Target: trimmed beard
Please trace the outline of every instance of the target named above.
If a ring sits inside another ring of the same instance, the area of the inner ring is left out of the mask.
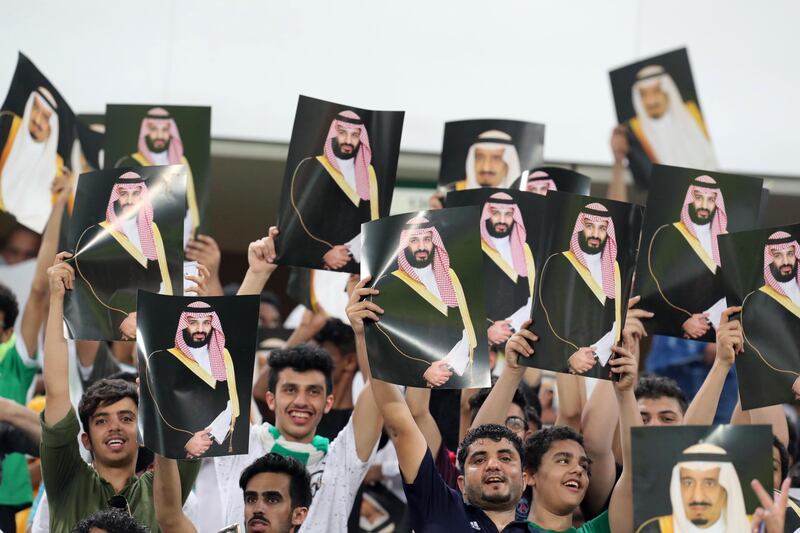
[[[167,139],[164,144],[163,148],[157,148],[154,146],[154,142],[149,135],[145,136],[145,140],[148,150],[153,153],[162,153],[166,151],[169,147],[171,142],[171,138]]]
[[[782,274],[779,269],[774,263],[770,263],[770,270],[772,275],[775,280],[781,283],[789,282],[796,279],[798,266],[796,261],[789,274]]]
[[[585,254],[594,255],[602,252],[606,244],[607,238],[602,239],[599,247],[595,248],[589,246],[587,237],[586,237],[584,232],[580,232],[578,237],[579,245],[581,249]]]
[[[346,160],[354,158],[357,154],[359,150],[360,144],[353,147],[352,153],[346,153],[342,152],[341,147],[336,137],[333,137],[331,140],[333,152],[335,156],[339,159]],[[347,144],[351,147],[352,145]]]
[[[697,211],[693,203],[688,205],[688,212],[691,220],[694,224],[699,225],[705,225],[710,224],[713,220],[715,216],[716,212],[716,207],[710,211],[708,218],[700,218],[697,213]]]
[[[502,232],[496,230],[494,224],[492,224],[491,219],[486,219],[485,223],[487,231],[491,237],[498,238],[502,238],[510,236],[514,226],[515,222],[513,220],[507,227],[506,231]]]
[[[213,332],[209,332],[202,341],[197,341],[193,340],[192,336],[189,332],[188,328],[183,330],[183,337],[188,347],[196,349],[201,348],[206,345],[210,342],[211,334]]]
[[[424,268],[432,264],[433,259],[436,251],[436,246],[434,245],[431,251],[428,255],[427,259],[423,260],[417,260],[413,253],[411,251],[409,247],[404,250],[405,256],[410,265],[415,268],[419,269]]]

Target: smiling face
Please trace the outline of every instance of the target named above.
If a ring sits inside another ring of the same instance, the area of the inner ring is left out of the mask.
[[[42,101],[40,95],[34,95],[29,120],[28,129],[31,136],[35,141],[40,143],[46,141],[49,137],[51,133],[50,119],[54,112]]]
[[[124,398],[112,404],[99,406],[89,418],[88,433],[83,433],[81,437],[84,447],[94,454],[95,462],[99,465],[116,468],[135,465],[138,450],[137,435],[138,406],[131,398]]]
[[[332,140],[334,152],[337,157],[345,159],[354,156],[359,146],[360,142],[361,126],[346,125],[339,123],[336,127],[336,135]]]
[[[562,516],[572,512],[583,500],[589,484],[589,468],[590,462],[584,449],[579,443],[573,440],[560,440],[552,443],[546,453],[542,456],[541,463],[537,471],[532,475],[532,483],[535,492],[534,501],[540,503],[546,509]]]
[[[267,392],[266,397],[268,407],[275,412],[276,426],[282,434],[291,440],[302,442],[311,442],[322,416],[330,410],[333,404],[333,395],[326,395],[326,383],[324,374],[320,371],[314,370],[299,372],[291,368],[285,368],[280,371],[275,389],[275,393]]]
[[[290,494],[291,478],[285,473],[263,472],[253,476],[248,482],[244,491],[245,517],[246,533],[288,533],[302,521],[295,523]]]
[[[212,319],[211,315],[202,315],[200,316],[189,316],[188,321],[188,326],[187,330],[192,341],[196,343],[200,343],[204,344],[207,340],[212,330]]]
[[[695,525],[701,528],[709,527],[718,521],[727,503],[727,491],[719,484],[720,467],[706,470],[694,470],[686,468],[680,468],[680,481],[683,506],[687,518]]]
[[[119,199],[117,201],[118,208],[116,213],[120,216],[125,217],[133,216],[140,204],[142,195],[142,185],[126,185],[118,188]]]
[[[692,203],[690,207],[690,214],[693,221],[698,224],[708,224],[713,218],[716,210],[717,192],[713,191],[709,191],[693,190]]]
[[[502,438],[498,442],[486,437],[476,440],[470,445],[464,465],[464,474],[458,478],[459,486],[464,493],[466,501],[484,510],[505,510],[515,507],[527,482],[527,476],[522,472],[521,458],[514,446],[509,440]]]
[[[501,185],[506,178],[508,173],[508,165],[503,158],[506,147],[492,147],[476,145],[474,153],[475,163],[474,161],[476,179],[479,185],[483,187],[492,187]]]

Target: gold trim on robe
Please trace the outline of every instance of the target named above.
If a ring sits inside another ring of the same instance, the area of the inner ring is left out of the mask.
[[[628,122],[630,128],[640,143],[647,157],[654,163],[659,163],[654,150],[646,137],[642,128],[640,119],[634,115]],[[683,103],[689,113],[694,118],[707,140],[709,136],[704,120],[696,103],[692,101],[684,102]]]
[[[769,363],[758,348],[753,345],[748,338],[745,326],[744,316],[747,309],[747,301],[749,297],[756,293],[756,290],[747,294],[743,300],[741,306],[742,307],[740,319],[742,326],[743,339],[753,350],[757,356],[767,367],[776,372],[796,376],[800,376],[800,372],[792,370],[787,370],[778,368]],[[759,290],[775,300],[779,304],[800,318],[800,309],[787,297],[783,296],[767,285],[763,285]],[[787,306],[787,304],[794,307],[795,309]],[[784,299],[789,301],[782,301]]]
[[[672,224],[680,233],[688,243],[699,258],[712,273],[716,273],[717,266],[713,259],[703,247],[699,240],[693,235],[689,231],[683,223],[680,221]]]
[[[772,298],[786,309],[800,319],[800,307],[796,304],[788,297],[779,293],[771,287],[767,285],[763,285],[759,290]]]
[[[481,238],[481,248],[487,255],[515,284],[518,280],[519,276],[514,267],[507,262],[498,251],[493,248],[489,243]],[[523,249],[525,258],[530,295],[532,296],[534,292],[535,276],[535,262],[532,253],[528,244],[524,242]]]
[[[153,223],[152,228],[160,272],[164,286],[164,290],[163,294],[169,295],[173,294],[171,279],[169,273],[163,241],[157,225]],[[143,268],[147,268],[147,259],[141,251],[122,233],[113,228],[106,220],[98,224],[119,243],[127,253],[133,257]]]
[[[391,273],[393,275],[402,281],[443,315],[448,317],[448,307],[440,298],[435,295],[422,283],[413,279],[403,271],[398,269]]]

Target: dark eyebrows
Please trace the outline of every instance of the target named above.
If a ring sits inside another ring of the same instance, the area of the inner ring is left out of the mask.
[[[574,455],[570,452],[559,452],[555,454],[554,453],[554,458],[560,458],[571,459]]]

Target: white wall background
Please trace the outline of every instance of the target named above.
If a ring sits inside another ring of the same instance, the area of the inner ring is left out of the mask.
[[[534,0],[405,0],[398,2],[359,0],[336,2],[321,0],[139,0],[135,2],[6,0],[0,40],[0,95],[10,83],[18,49],[26,53],[59,89],[77,112],[102,112],[106,103],[159,103],[213,105],[213,136],[220,138],[289,141],[298,93],[369,108],[406,110],[403,150],[432,152],[439,151],[444,121],[463,118],[501,117],[545,122],[548,160],[590,163],[610,162],[608,139],[615,117],[607,70],[640,58],[687,45],[698,91],[722,168],[735,171],[800,176],[800,67],[800,2],[785,0],[754,2],[750,0],[576,0],[565,2]]]

